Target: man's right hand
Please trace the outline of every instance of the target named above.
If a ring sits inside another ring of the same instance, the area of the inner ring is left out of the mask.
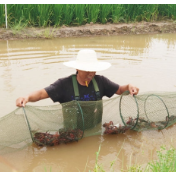
[[[25,106],[28,101],[28,97],[19,97],[16,101],[16,106],[21,107],[25,107]]]
[[[33,92],[28,95],[23,97],[19,97],[16,101],[16,106],[21,107],[25,107],[26,103],[30,102],[34,102],[44,99],[49,98],[48,94],[45,89],[40,89],[42,90],[38,90]]]

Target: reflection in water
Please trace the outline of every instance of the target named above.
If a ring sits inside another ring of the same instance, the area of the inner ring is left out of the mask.
[[[74,38],[69,38],[46,40],[28,40],[6,41],[0,41],[0,98],[1,106],[0,117],[4,116],[16,108],[15,101],[19,96],[25,95],[35,90],[43,88],[54,82],[59,78],[67,76],[75,72],[75,70],[64,66],[62,62],[75,59],[77,53],[80,49],[87,48],[95,49],[100,60],[104,60],[109,62],[113,65],[110,69],[96,73],[107,77],[111,80],[122,85],[132,83],[140,88],[140,92],[155,91],[176,91],[176,78],[175,80],[176,71],[175,67],[176,63],[175,57],[176,49],[176,34],[158,34],[156,35],[141,35],[96,37]],[[89,171],[94,167],[96,154],[101,143],[101,149],[99,158],[99,162],[102,163],[105,170],[110,170],[110,162],[116,160],[114,167],[115,172],[122,169],[126,169],[126,165],[138,163],[144,164],[157,156],[152,153],[162,145],[175,145],[174,141],[175,125],[161,131],[147,131],[138,133],[131,131],[125,134],[119,135],[95,136],[84,138],[78,142],[70,144],[53,147],[45,147],[41,148],[33,145],[21,151],[7,155],[6,158],[15,166],[17,171],[43,171],[47,170],[58,171]],[[36,105],[49,105],[54,103],[49,99],[29,104]],[[5,164],[0,164],[0,170],[11,171],[10,167]]]

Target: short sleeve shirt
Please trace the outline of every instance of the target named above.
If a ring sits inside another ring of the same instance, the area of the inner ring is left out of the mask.
[[[46,91],[51,99],[55,102],[63,103],[75,100],[74,90],[72,80],[72,75],[69,76],[64,78],[59,79],[49,86],[45,88]],[[102,99],[103,96],[106,96],[110,98],[110,97],[114,95],[119,88],[119,85],[111,81],[107,78],[103,76],[98,75],[94,75],[96,76],[94,77],[98,85],[100,93],[100,98]],[[80,97],[80,101],[95,101],[97,100],[96,95],[92,81],[91,81],[88,86],[88,87],[81,85],[77,82],[78,84],[79,93]]]

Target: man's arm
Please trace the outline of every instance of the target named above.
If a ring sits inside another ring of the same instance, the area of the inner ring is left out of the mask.
[[[128,91],[129,91],[131,95],[137,95],[139,91],[139,88],[136,87],[130,84],[127,85],[119,86],[119,88],[116,93],[116,94],[121,95],[123,92]]]
[[[16,101],[16,106],[21,107],[23,106],[24,107],[27,102],[34,102],[44,99],[49,98],[48,94],[45,89],[40,89],[42,90],[35,91],[26,96],[22,97],[19,97]]]

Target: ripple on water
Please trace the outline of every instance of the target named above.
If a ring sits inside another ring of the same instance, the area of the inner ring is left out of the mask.
[[[176,51],[176,34],[159,34],[155,35],[141,35],[119,36],[75,38],[68,38],[48,40],[21,40],[4,42],[0,41],[0,104],[0,117],[4,116],[15,109],[15,100],[20,96],[25,95],[33,91],[46,87],[58,79],[69,75],[75,73],[75,69],[67,68],[61,63],[75,59],[76,55],[79,50],[84,48],[95,49],[99,60],[107,61],[112,64],[111,69],[96,73],[107,77],[111,80],[121,85],[132,83],[140,88],[140,92],[161,91],[176,91],[176,85],[175,80],[176,71],[175,67],[176,63],[175,55]],[[175,141],[175,125],[170,127],[161,131],[147,131],[139,132],[131,131],[121,135],[92,136],[84,138],[78,142],[66,145],[62,145],[55,147],[38,147],[34,145],[12,154],[6,156],[8,162],[12,162],[17,171],[43,171],[47,170],[58,171],[92,171],[95,165],[96,157],[96,153],[101,143],[101,148],[99,156],[99,161],[107,171],[110,170],[110,163],[115,159],[114,170],[119,171],[126,168],[126,165],[139,163],[144,164],[152,159],[156,159],[155,151],[158,150],[161,145],[176,146]],[[31,105],[50,105],[54,103],[48,99],[36,103]],[[5,168],[3,164],[0,164],[0,169]],[[11,170],[8,166],[7,169]]]

